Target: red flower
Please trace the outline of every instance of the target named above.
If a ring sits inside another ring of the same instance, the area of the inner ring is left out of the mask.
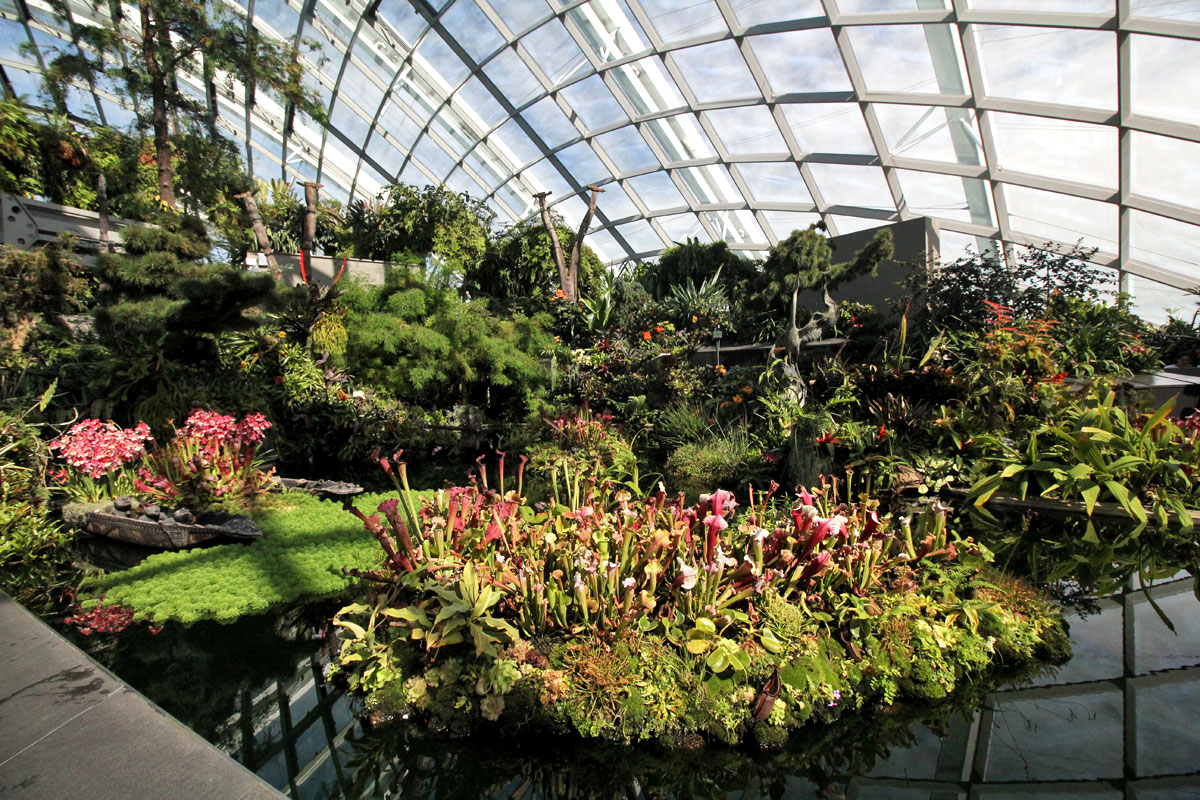
[[[644,333],[643,331],[643,339],[647,341],[651,339],[651,334],[649,331],[645,331]]]
[[[659,326],[656,326],[655,330],[657,333],[661,333],[665,330],[664,329],[661,325],[657,325]]]
[[[887,438],[887,434],[885,425],[881,424],[879,428],[875,439],[879,442],[883,441]]]

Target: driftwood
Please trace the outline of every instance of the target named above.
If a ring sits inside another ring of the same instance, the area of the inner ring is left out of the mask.
[[[247,517],[216,512],[203,512],[199,514],[160,516],[156,519],[126,516],[112,506],[104,511],[87,513],[82,529],[90,534],[152,548],[174,550],[190,548],[225,540],[252,540],[262,537],[262,531]],[[189,522],[177,521],[181,518],[193,520]]]

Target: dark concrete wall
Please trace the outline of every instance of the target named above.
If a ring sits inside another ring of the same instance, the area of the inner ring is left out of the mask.
[[[903,301],[907,294],[902,283],[911,271],[911,264],[924,261],[927,252],[934,253],[937,248],[936,232],[931,222],[923,217],[882,227],[834,237],[830,241],[834,248],[834,262],[846,261],[869,243],[880,230],[888,229],[892,231],[895,252],[893,258],[880,264],[875,275],[866,275],[843,283],[829,293],[836,302],[857,302],[872,305],[876,312],[890,319],[898,319],[902,308],[893,311],[892,305]],[[825,307],[821,289],[800,292],[798,319],[802,321],[809,317],[804,310],[823,311]]]

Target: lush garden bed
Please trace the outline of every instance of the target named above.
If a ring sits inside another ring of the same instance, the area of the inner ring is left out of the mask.
[[[948,531],[945,506],[930,502],[901,516],[881,516],[871,499],[841,501],[836,483],[792,501],[772,490],[749,493],[742,507],[729,492],[717,490],[693,507],[660,489],[645,498],[583,476],[577,502],[529,507],[517,487],[488,486],[484,470],[478,483],[421,499],[406,491],[379,504],[376,515],[355,511],[385,551],[384,568],[372,574],[375,589],[334,617],[343,642],[337,670],[382,715],[418,716],[436,728],[463,734],[485,724],[541,728],[625,742],[646,739],[680,743],[696,735],[731,743],[749,738],[775,746],[804,723],[832,721],[846,711],[905,698],[940,699],[998,665],[1067,658],[1069,648],[1058,611],[1032,588],[991,568],[988,549]]]

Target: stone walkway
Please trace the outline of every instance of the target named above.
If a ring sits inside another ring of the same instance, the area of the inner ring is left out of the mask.
[[[145,798],[236,800],[285,797],[279,792],[125,684],[6,595],[0,591],[0,798],[28,800],[138,800]]]

